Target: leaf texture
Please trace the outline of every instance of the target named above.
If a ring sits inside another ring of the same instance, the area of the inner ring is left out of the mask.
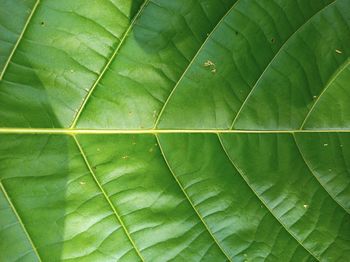
[[[350,261],[350,255],[350,37],[350,2],[346,0],[110,0],[89,1],[49,0],[0,0],[0,261],[333,261]]]

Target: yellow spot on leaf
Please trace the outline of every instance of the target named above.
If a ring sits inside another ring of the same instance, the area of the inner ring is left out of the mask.
[[[215,66],[215,65],[212,61],[208,60],[204,63],[205,68],[206,67]]]
[[[207,67],[209,67],[210,71],[215,74],[217,70],[216,71],[216,67],[215,63],[210,60],[206,60],[208,61],[204,62],[204,66]]]

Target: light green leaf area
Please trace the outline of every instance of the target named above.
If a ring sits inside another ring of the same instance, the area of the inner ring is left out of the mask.
[[[350,0],[95,0],[0,0],[0,262],[25,261],[250,261],[350,261]]]

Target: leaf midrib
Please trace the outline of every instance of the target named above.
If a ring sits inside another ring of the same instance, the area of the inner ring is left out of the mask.
[[[285,134],[308,133],[350,133],[350,128],[338,129],[307,129],[299,130],[301,129],[281,130],[242,130],[220,129],[80,129],[58,128],[14,128],[10,127],[8,128],[0,128],[0,134],[63,134],[67,135],[84,134],[96,134],[94,135],[103,134],[177,134],[181,133],[186,134],[251,134]]]

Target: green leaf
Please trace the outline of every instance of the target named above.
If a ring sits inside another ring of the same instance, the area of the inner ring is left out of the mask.
[[[350,2],[346,0],[107,0],[92,1],[75,0],[0,0],[0,261],[296,261],[350,261]]]

